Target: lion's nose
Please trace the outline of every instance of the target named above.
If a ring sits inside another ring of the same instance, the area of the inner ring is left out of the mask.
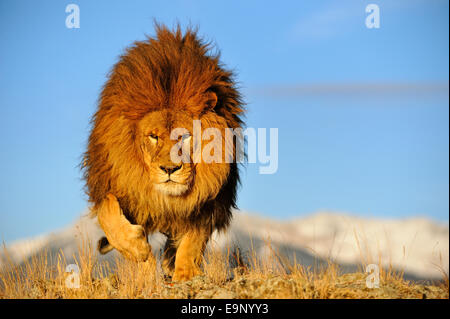
[[[171,165],[167,166],[159,166],[161,167],[159,168],[165,172],[170,175],[171,174],[178,170],[183,166],[181,165]]]

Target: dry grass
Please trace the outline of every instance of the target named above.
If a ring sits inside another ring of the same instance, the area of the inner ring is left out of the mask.
[[[262,259],[257,257],[254,249],[248,253],[244,254],[230,247],[226,252],[211,247],[207,250],[203,267],[204,275],[184,283],[174,283],[165,278],[158,265],[146,263],[132,263],[120,257],[113,263],[98,262],[96,253],[87,240],[82,240],[75,262],[79,269],[79,288],[70,288],[67,284],[70,274],[66,272],[67,262],[62,251],[55,256],[50,256],[46,253],[18,265],[11,262],[0,270],[0,298],[219,298],[223,299],[238,298],[309,298],[449,298],[449,281],[446,273],[442,281],[429,285],[419,285],[404,280],[402,273],[395,272],[391,269],[385,270],[380,266],[380,288],[366,288],[366,274],[362,272],[348,274],[341,274],[338,266],[330,262],[327,267],[310,269],[289,261],[286,256],[282,256],[268,243],[267,256]]]

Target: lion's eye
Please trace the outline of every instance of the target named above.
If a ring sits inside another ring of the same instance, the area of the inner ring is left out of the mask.
[[[158,139],[158,136],[154,134],[151,134],[148,136],[152,143],[157,143]]]

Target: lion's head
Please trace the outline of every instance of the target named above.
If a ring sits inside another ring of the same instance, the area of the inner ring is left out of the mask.
[[[225,156],[231,152],[233,158],[234,147],[225,138],[227,128],[240,128],[242,124],[241,117],[243,110],[240,95],[235,86],[232,73],[224,69],[216,55],[210,53],[210,47],[198,38],[195,31],[189,29],[183,35],[179,27],[173,32],[164,27],[157,26],[157,37],[138,42],[128,49],[113,68],[101,95],[98,110],[93,119],[93,126],[84,162],[87,191],[90,200],[96,207],[110,192],[117,197],[125,213],[140,224],[153,223],[157,229],[165,229],[178,216],[188,217],[198,213],[205,204],[218,212],[228,210],[235,205],[235,193],[239,178],[236,164],[225,161]],[[214,161],[196,160],[196,150],[216,157]],[[218,137],[213,134],[207,129],[214,129],[222,135]],[[215,138],[215,147],[207,144]],[[198,128],[194,123],[200,123]]]

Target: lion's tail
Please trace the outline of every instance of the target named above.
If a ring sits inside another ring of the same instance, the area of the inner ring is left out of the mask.
[[[106,237],[102,237],[98,242],[97,249],[98,247],[98,251],[102,254],[105,254],[109,252],[115,248],[111,245]]]

